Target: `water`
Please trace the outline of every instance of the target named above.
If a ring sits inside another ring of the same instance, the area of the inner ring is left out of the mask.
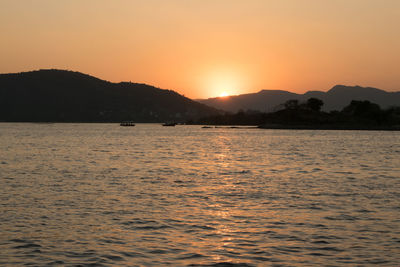
[[[0,129],[0,265],[26,265],[165,266],[196,266],[200,265],[225,266],[337,266],[371,265],[396,266],[400,264],[400,132],[263,130],[253,129],[203,129],[199,126],[166,127],[142,124],[135,127],[120,127],[116,124],[15,124],[1,123]]]

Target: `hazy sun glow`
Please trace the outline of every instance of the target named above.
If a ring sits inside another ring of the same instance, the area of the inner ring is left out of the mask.
[[[244,77],[244,72],[239,68],[235,68],[227,64],[223,66],[219,66],[207,71],[204,73],[203,86],[204,89],[210,97],[224,97],[239,94],[245,86]]]

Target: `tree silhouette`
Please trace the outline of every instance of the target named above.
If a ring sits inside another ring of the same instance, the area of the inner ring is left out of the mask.
[[[322,106],[324,105],[323,101],[317,98],[309,98],[307,101],[306,106],[310,109],[314,111],[320,111]]]
[[[289,100],[284,103],[285,109],[292,109],[290,110],[297,109],[299,106],[299,101],[296,99],[293,99]]]
[[[344,108],[342,112],[345,113],[355,116],[370,117],[374,117],[380,114],[381,110],[380,106],[376,104],[366,100],[367,101],[362,101],[352,100],[350,104]]]

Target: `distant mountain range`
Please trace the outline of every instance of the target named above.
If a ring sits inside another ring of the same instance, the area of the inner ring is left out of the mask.
[[[291,99],[296,99],[300,101],[305,101],[310,98],[313,97],[321,99],[324,102],[323,111],[341,110],[351,102],[351,100],[368,100],[379,105],[383,108],[387,108],[391,106],[400,106],[400,92],[387,92],[380,89],[368,87],[352,86],[336,85],[333,88],[326,92],[318,91],[310,91],[304,94],[298,94],[286,91],[278,90],[263,90],[256,93],[245,94],[227,97],[221,97],[198,100],[199,102],[215,108],[233,112],[237,112],[239,110],[257,110],[265,112],[277,111],[283,103]]]
[[[117,83],[112,83],[82,73],[62,70],[42,70],[13,74],[0,74],[0,121],[54,122],[117,122],[128,120],[139,122],[164,122],[168,121],[181,122],[209,115],[218,114],[217,110],[187,98],[173,91],[160,89],[149,85],[125,82]]]
[[[353,87],[338,85],[327,92],[317,91],[311,91],[304,94],[299,94],[277,90],[263,90],[257,93],[240,95],[221,98],[213,98],[195,101],[187,98],[171,90],[160,89],[149,85],[127,82],[113,83],[77,72],[61,70],[42,70],[11,74],[0,74],[0,121],[53,122],[118,122],[128,120],[138,122],[184,122],[208,116],[220,114],[221,110],[235,112],[242,110],[277,111],[286,100],[295,99],[305,101],[313,96],[324,101],[323,111],[340,110],[354,100],[368,100],[378,104],[383,108],[400,105],[400,92],[388,92],[375,88]]]

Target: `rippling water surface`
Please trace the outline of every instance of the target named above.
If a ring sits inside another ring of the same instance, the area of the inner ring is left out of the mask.
[[[0,128],[0,265],[28,265],[181,266],[196,265],[229,266],[313,266],[326,265],[334,266],[375,265],[396,266],[400,264],[400,132],[348,131],[313,131],[238,129],[203,129],[199,126],[164,127],[144,124],[133,127],[120,127],[116,124],[13,124],[1,123]]]

